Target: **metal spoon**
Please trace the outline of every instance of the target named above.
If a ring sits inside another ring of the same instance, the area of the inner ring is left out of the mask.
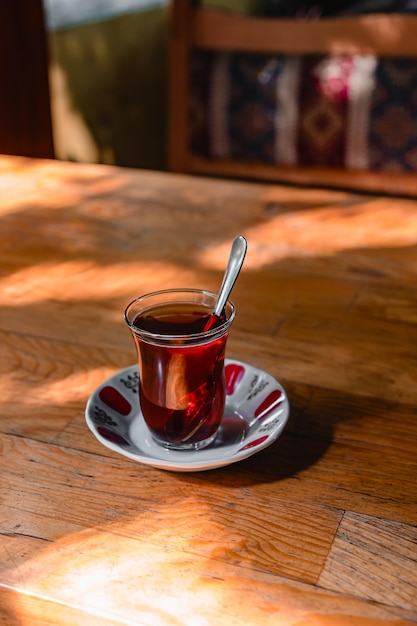
[[[238,276],[244,260],[247,248],[247,244],[246,240],[243,236],[239,235],[234,240],[232,245],[228,263],[226,269],[217,299],[213,312],[213,316],[220,316],[227,300]]]

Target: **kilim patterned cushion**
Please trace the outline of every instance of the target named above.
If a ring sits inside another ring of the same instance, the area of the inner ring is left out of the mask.
[[[382,171],[409,172],[417,171],[417,59],[378,59],[370,55],[338,56],[270,56],[244,53],[234,54],[205,52],[194,55],[191,73],[192,96],[190,145],[194,153],[211,158],[223,158],[239,161]]]

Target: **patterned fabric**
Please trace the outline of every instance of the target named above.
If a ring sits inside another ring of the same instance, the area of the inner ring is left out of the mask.
[[[372,170],[417,171],[417,68],[415,60],[403,59],[381,60],[376,71],[376,87],[373,95],[370,116],[370,166]]]
[[[347,168],[366,169],[370,169],[369,156],[369,129],[371,100],[375,85],[375,70],[377,63],[377,59],[372,56],[367,56],[357,55],[353,57],[353,64],[348,87],[349,98],[346,137],[345,165]]]
[[[212,67],[216,59],[211,53],[201,53],[192,56],[190,65],[191,83],[192,87],[189,99],[189,109],[187,113],[189,120],[190,129],[189,142],[191,151],[202,156],[214,156],[210,147],[210,135],[212,131],[208,110],[210,96],[213,90],[210,87],[210,77],[212,73]]]
[[[378,59],[369,55],[337,56],[332,57],[314,56],[291,57],[248,54],[205,53],[205,57],[202,88],[202,74],[194,70],[192,75],[193,99],[191,146],[196,153],[213,158],[225,158],[238,161],[385,171],[417,171],[417,59]]]
[[[232,158],[250,160],[256,157],[265,162],[274,162],[274,124],[275,102],[274,84],[279,74],[279,61],[265,59],[260,55],[246,55],[242,54],[232,56],[229,61],[231,96],[228,109],[228,118],[230,122],[230,151]]]
[[[311,56],[304,59],[299,92],[300,98],[298,136],[298,163],[305,166],[318,165],[331,165],[337,167],[342,167],[344,163],[344,150],[346,143],[346,126],[349,77],[352,69],[352,58],[335,58],[323,59]]]

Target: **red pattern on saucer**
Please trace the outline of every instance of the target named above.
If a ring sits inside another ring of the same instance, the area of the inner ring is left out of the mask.
[[[132,408],[131,404],[127,400],[119,391],[112,386],[108,385],[101,389],[99,393],[99,397],[102,401],[106,405],[120,414],[126,416],[131,412]]]
[[[278,405],[284,400],[282,392],[278,389],[275,389],[269,393],[269,394],[256,409],[254,414],[257,419],[263,419],[274,410],[276,409]]]
[[[226,394],[231,395],[235,392],[243,378],[245,372],[245,368],[239,364],[234,363],[226,365],[225,369],[226,383]]]

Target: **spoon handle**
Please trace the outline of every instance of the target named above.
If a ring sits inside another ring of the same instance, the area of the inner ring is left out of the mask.
[[[227,267],[223,279],[222,283],[214,309],[213,314],[217,316],[220,316],[230,293],[238,276],[245,257],[247,246],[246,239],[240,235],[235,238],[233,242]]]

